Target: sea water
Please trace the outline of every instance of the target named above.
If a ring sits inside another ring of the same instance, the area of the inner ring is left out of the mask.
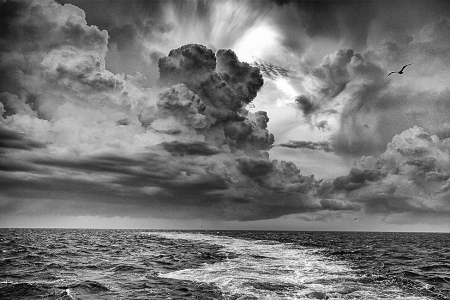
[[[409,299],[450,299],[450,234],[424,233],[308,232],[220,231],[176,231],[53,229],[0,229],[0,299]]]

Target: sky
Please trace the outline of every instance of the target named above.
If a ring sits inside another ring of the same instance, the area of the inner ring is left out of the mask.
[[[342,230],[381,231],[450,231],[450,1],[255,1],[220,0],[214,1],[23,0],[13,1],[0,0],[0,227],[144,228],[163,229]],[[401,74],[389,72],[399,71],[408,64]]]

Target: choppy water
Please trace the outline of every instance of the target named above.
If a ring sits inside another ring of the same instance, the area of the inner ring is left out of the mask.
[[[0,229],[0,299],[347,299],[450,299],[450,234],[392,233],[294,232],[207,231],[81,230],[49,229]]]

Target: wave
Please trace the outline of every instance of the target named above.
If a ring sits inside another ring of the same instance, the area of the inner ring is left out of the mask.
[[[227,237],[193,233],[155,232],[150,234],[176,240],[182,239],[220,245],[225,252],[237,253],[233,258],[195,268],[159,274],[163,278],[167,278],[213,284],[220,289],[225,298],[236,299],[240,297],[244,299],[331,299],[342,298],[344,294],[346,299],[406,299],[410,300],[427,299],[426,297],[405,292],[395,285],[391,285],[373,280],[361,280],[358,274],[344,261],[334,260],[323,255],[318,250],[291,244],[260,240],[244,240]]]

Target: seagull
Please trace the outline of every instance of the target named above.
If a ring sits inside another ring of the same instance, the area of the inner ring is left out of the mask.
[[[409,63],[411,64],[408,64],[404,66],[403,66],[401,70],[397,72],[394,71],[389,73],[387,76],[387,77],[392,74],[394,73],[403,74],[403,70],[408,66],[413,64],[414,63]]]

